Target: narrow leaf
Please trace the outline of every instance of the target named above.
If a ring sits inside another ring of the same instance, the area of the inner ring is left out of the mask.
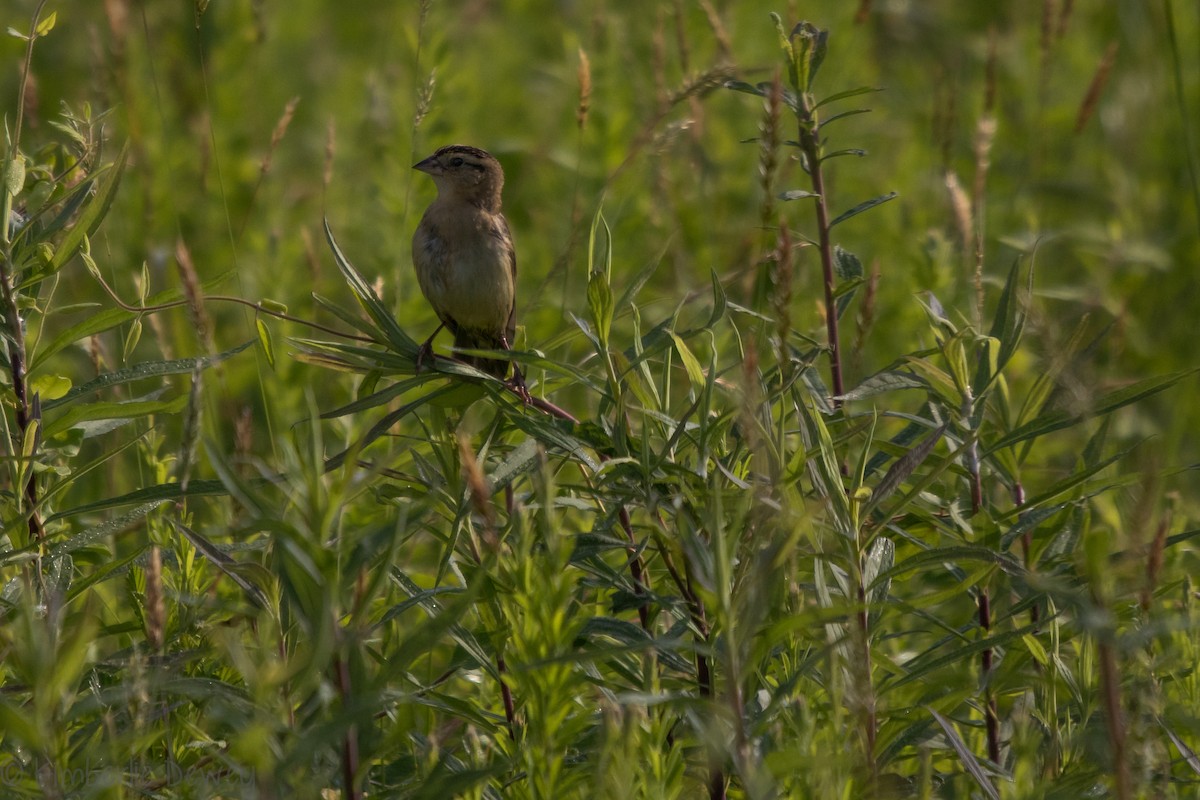
[[[271,334],[269,328],[261,317],[256,317],[255,321],[258,340],[269,366],[273,369],[275,368],[275,357]]]
[[[323,222],[327,240],[337,265],[361,304],[382,332],[387,341],[400,353],[414,358],[417,351],[417,344],[401,328],[390,311],[375,292],[373,288],[353,266],[342,252],[335,238],[326,217]]]
[[[242,565],[222,551],[218,546],[203,536],[177,520],[172,520],[173,527],[185,536],[200,553],[244,591],[249,599],[260,608],[269,608],[270,604],[266,593],[258,586],[250,581],[242,575]]]
[[[178,414],[187,406],[188,396],[184,394],[170,400],[161,400],[153,399],[118,402],[99,402],[76,407],[46,425],[45,436],[49,438],[64,432],[86,421],[99,420],[130,419],[149,416],[155,414]]]
[[[824,105],[851,97],[882,91],[882,88],[865,86],[835,93],[817,102],[814,108],[819,108]]]
[[[740,80],[728,80],[724,82],[723,87],[731,90],[750,94],[762,97],[767,96],[770,88],[769,84],[761,83],[756,85]]]
[[[898,192],[890,192],[885,194],[864,202],[856,206],[841,214],[828,224],[831,229],[838,224],[874,207],[880,205],[893,199],[898,196]]]
[[[705,382],[703,370],[698,360],[680,336],[672,331],[670,335],[691,382],[693,387],[697,389],[704,386]]]
[[[927,708],[930,713],[942,728],[956,753],[966,769],[990,800],[1000,800],[1000,795],[985,772],[982,766],[975,758],[950,721],[932,708]]]
[[[1159,723],[1180,754],[1191,769],[1200,776],[1200,757],[1171,729],[1166,726],[1165,722],[1159,719]]]
[[[847,402],[861,400],[894,391],[906,389],[924,389],[929,385],[924,381],[908,373],[894,370],[888,370],[869,377],[853,389],[835,399]]]
[[[1000,541],[1000,550],[1006,552],[1018,538],[1022,537],[1025,533],[1034,529],[1042,522],[1058,513],[1069,505],[1065,503],[1060,503],[1048,507],[1036,509],[1022,513],[1019,517],[1018,522],[1002,534]]]
[[[779,193],[778,197],[780,200],[789,201],[805,198],[816,197],[821,196],[817,193],[805,190],[789,190]]]
[[[143,504],[124,514],[101,524],[86,529],[75,534],[65,541],[58,544],[50,552],[56,556],[64,555],[95,544],[107,542],[110,537],[130,529],[145,517],[168,501],[163,498]]]
[[[155,502],[160,500],[175,501],[190,497],[222,496],[228,493],[220,480],[191,480],[186,490],[178,483],[167,483],[142,488],[119,496],[107,498],[53,514],[46,521],[50,523],[107,509],[137,503]]]
[[[989,446],[983,453],[984,457],[1003,448],[1056,431],[1074,426],[1087,419],[1099,417],[1168,389],[1183,379],[1197,372],[1200,368],[1192,368],[1167,375],[1150,378],[1110,393],[1099,399],[1087,413],[1074,413],[1061,409],[1051,411],[1019,427]]]
[[[882,502],[894,492],[916,469],[929,455],[941,439],[947,428],[947,424],[943,424],[935,430],[922,442],[908,451],[904,456],[893,463],[874,491],[871,504],[872,508]]]
[[[60,242],[50,263],[45,270],[46,274],[52,274],[60,269],[79,249],[85,238],[91,236],[98,228],[115,198],[125,164],[128,150],[128,142],[122,148],[115,162],[105,168],[106,174],[97,179],[95,197],[88,203],[76,222],[68,231]]]
[[[710,276],[713,292],[713,307],[708,322],[703,326],[707,329],[712,328],[715,324],[723,318],[726,313],[728,306],[727,296],[716,270],[711,270]]]

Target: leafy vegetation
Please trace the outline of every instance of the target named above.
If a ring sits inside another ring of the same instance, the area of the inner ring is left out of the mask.
[[[176,5],[21,0],[6,14],[0,273],[4,450],[0,508],[0,794],[6,797],[788,797],[1185,798],[1200,784],[1195,435],[1191,271],[1200,253],[1196,64],[1200,17],[1180,3],[1078,8],[1071,1],[830,5],[798,14],[753,3],[395,4],[348,10],[320,2]],[[534,400],[442,353],[418,373],[415,346],[435,325],[408,265],[408,240],[429,194],[407,166],[451,140],[485,146],[502,160],[520,267],[517,351]]]

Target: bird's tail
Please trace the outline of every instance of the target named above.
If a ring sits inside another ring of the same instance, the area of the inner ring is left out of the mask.
[[[487,350],[498,350],[507,349],[503,340],[498,334],[461,328],[456,332],[454,344],[455,348],[462,349]],[[505,360],[493,359],[463,354],[458,356],[463,362],[502,380],[506,378],[509,366],[509,362]]]

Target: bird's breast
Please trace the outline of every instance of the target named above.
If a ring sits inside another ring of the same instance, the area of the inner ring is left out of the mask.
[[[498,235],[498,221],[483,213],[465,214],[441,214],[439,209],[431,208],[428,214],[430,225],[422,224],[414,241],[414,262],[422,291],[441,318],[449,317],[459,327],[490,331],[503,331],[513,307],[514,285],[511,262],[511,245],[505,237]]]

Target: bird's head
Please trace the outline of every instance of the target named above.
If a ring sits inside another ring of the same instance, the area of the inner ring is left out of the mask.
[[[450,145],[441,148],[427,158],[414,165],[414,169],[430,174],[437,186],[439,197],[467,202],[490,211],[499,211],[504,178],[502,167],[492,155],[481,149],[465,145]]]

